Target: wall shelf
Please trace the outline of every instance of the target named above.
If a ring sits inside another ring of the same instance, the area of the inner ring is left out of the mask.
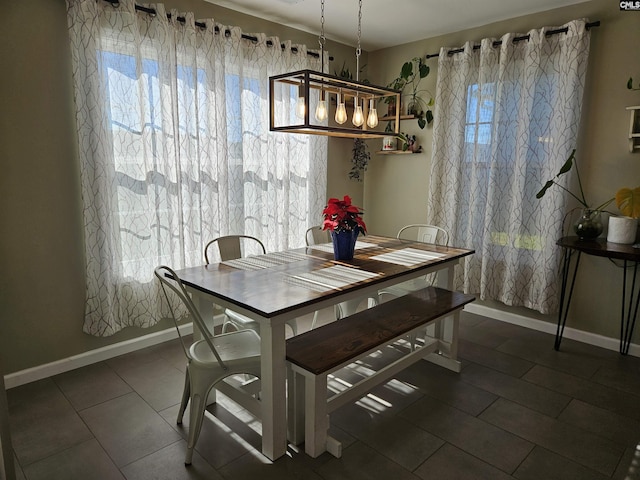
[[[400,120],[416,119],[418,117],[415,115],[400,115]],[[396,117],[394,116],[386,116],[379,118],[379,121],[395,121]]]
[[[630,106],[625,108],[630,111],[630,117],[629,132],[628,136],[629,140],[629,151],[633,153],[634,152],[640,152],[640,106]]]
[[[393,154],[397,155],[406,154],[418,154],[423,153],[422,148],[419,149],[419,150],[415,152],[407,150],[406,151],[400,150],[381,150],[376,152],[377,155],[388,155]]]

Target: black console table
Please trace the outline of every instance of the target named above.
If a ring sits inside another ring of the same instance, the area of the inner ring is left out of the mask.
[[[640,261],[640,248],[629,245],[610,243],[603,239],[582,240],[575,236],[560,238],[556,243],[564,249],[562,281],[562,286],[557,330],[555,342],[555,350],[559,349],[572,295],[581,254],[585,254],[620,260],[624,262],[622,286],[622,299],[620,341],[620,353],[627,355],[640,303],[640,288],[636,289],[636,285],[640,286],[640,282],[637,282],[638,268]],[[573,254],[577,254],[571,280],[569,285],[570,264]],[[631,279],[630,289],[627,285],[627,266],[632,266]]]

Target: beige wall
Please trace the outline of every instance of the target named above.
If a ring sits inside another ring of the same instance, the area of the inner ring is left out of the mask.
[[[618,3],[607,0],[596,0],[538,14],[531,15],[370,53],[369,72],[373,82],[385,83],[397,76],[403,62],[415,56],[437,53],[441,46],[458,47],[469,41],[478,41],[486,37],[499,37],[508,32],[526,33],[529,29],[560,25],[578,17],[601,22],[601,26],[592,30],[588,75],[584,99],[580,137],[576,147],[587,198],[597,204],[613,196],[616,190],[623,186],[640,186],[640,153],[629,154],[627,138],[629,114],[624,107],[640,104],[640,92],[626,90],[626,82],[630,75],[640,80],[640,15],[636,12],[620,12]],[[365,179],[365,207],[369,229],[381,234],[394,235],[403,224],[421,222],[426,220],[432,135],[430,126],[421,131],[413,119],[401,123],[401,130],[417,135],[426,153],[419,155],[402,156],[398,155],[374,156]],[[585,256],[581,261],[581,269],[567,326],[615,338],[619,337],[621,270],[606,260]],[[555,316],[546,317],[524,309],[512,309],[493,302],[494,307],[552,322],[557,321]],[[423,82],[434,94],[437,74],[437,58],[428,60],[432,72]],[[640,328],[636,328],[634,343],[640,343]],[[380,147],[378,142],[371,140],[372,150]]]
[[[84,268],[81,206],[71,80],[71,72],[64,0],[10,1],[3,9],[3,26],[0,32],[0,49],[3,66],[0,84],[3,105],[0,111],[0,189],[3,199],[0,209],[0,258],[4,267],[0,288],[0,362],[8,373],[50,362],[168,327],[167,323],[148,330],[130,328],[104,339],[82,334],[84,306]],[[371,54],[361,62],[369,65],[366,78],[383,83],[396,75],[402,62],[412,56],[435,52],[442,45],[461,45],[464,41],[514,30],[521,31],[584,16],[604,22],[594,33],[582,140],[579,146],[582,164],[587,166],[587,188],[596,198],[605,198],[613,188],[631,178],[640,179],[640,156],[625,153],[626,105],[640,103],[639,97],[623,89],[629,74],[640,78],[638,15],[619,13],[613,1],[601,0],[540,15],[532,16]],[[425,219],[430,151],[430,131],[403,124],[403,129],[417,134],[427,153],[413,156],[374,156],[364,185],[348,180],[352,141],[344,139],[330,139],[328,196],[352,195],[355,203],[365,207],[365,219],[373,233],[393,234],[401,224]],[[195,12],[197,18],[211,17],[223,24],[240,26],[246,33],[263,32],[314,47],[318,44],[315,36],[227,10],[199,0],[165,0],[166,7]],[[617,310],[607,298],[600,305],[585,307],[580,327],[615,337],[617,333]],[[328,42],[328,49],[335,59],[331,69],[339,68],[345,58],[353,72],[355,61],[353,48]],[[617,272],[608,265],[585,259],[586,267],[609,285]],[[590,287],[584,282],[575,301],[603,297],[597,286]],[[428,87],[435,91],[435,71],[428,79]],[[371,140],[372,152],[380,147]]]

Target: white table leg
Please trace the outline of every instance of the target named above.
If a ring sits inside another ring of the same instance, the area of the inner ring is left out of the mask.
[[[286,385],[285,326],[284,322],[271,323],[271,321],[261,322],[260,328],[261,336],[261,383],[262,387],[261,398],[262,422],[262,453],[273,461],[286,453],[287,441],[287,418]]]
[[[289,442],[295,445],[299,445],[304,442],[305,428],[305,378],[301,374],[297,372],[289,365],[287,368],[287,407],[288,433],[288,438]]]
[[[15,480],[16,476],[14,465],[14,456],[11,439],[9,423],[8,408],[8,404],[5,387],[3,371],[0,364],[0,478],[8,480]]]
[[[434,325],[433,337],[441,341],[445,344],[449,346],[446,351],[440,350],[425,357],[424,360],[437,364],[451,370],[459,373],[461,370],[461,363],[457,360],[458,346],[459,312],[455,313],[446,317],[439,319]],[[455,264],[450,264],[447,268],[439,271],[436,281],[436,286],[453,291],[454,269]]]

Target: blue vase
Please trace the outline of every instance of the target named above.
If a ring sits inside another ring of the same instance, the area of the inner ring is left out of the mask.
[[[352,260],[354,256],[355,245],[359,232],[358,228],[353,230],[345,230],[337,232],[331,230],[331,234],[334,251],[334,260]]]

